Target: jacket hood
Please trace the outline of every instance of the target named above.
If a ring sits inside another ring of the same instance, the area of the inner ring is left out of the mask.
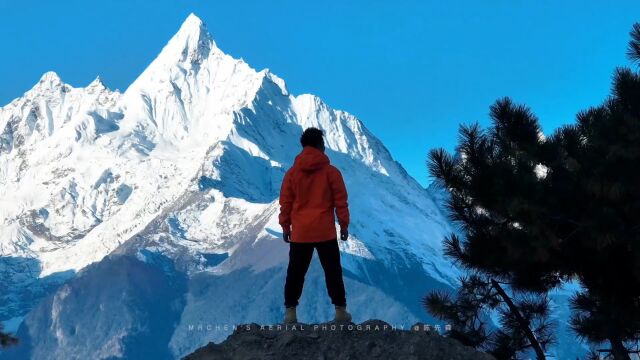
[[[321,151],[315,148],[310,146],[306,146],[300,154],[295,158],[294,166],[306,172],[312,172],[320,169],[325,166],[330,164],[329,158]]]

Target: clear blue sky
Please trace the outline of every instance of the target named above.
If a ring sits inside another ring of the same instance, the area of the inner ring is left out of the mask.
[[[221,49],[235,57],[242,57],[257,70],[267,67],[285,80],[292,94],[313,93],[324,99],[330,106],[354,113],[387,145],[393,155],[422,185],[430,182],[424,163],[428,150],[435,147],[454,149],[459,122],[486,122],[489,107],[498,97],[507,96],[529,105],[540,118],[546,133],[572,120],[577,111],[601,102],[609,92],[611,75],[615,66],[628,64],[624,54],[631,25],[640,19],[640,1],[539,0],[397,1],[249,1],[245,0],[211,1],[114,1],[64,1],[2,0],[0,6],[0,104],[5,104],[28,90],[46,70],[54,70],[71,86],[86,86],[99,74],[109,87],[124,90],[155,57],[189,13],[193,12],[203,19]]]

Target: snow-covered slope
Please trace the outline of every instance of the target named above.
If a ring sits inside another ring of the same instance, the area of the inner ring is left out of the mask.
[[[436,196],[412,179],[361,121],[346,112],[332,109],[315,95],[290,95],[283,81],[268,70],[258,71],[219,50],[201,21],[191,14],[158,56],[124,93],[111,92],[98,79],[85,88],[74,88],[62,82],[54,73],[47,73],[33,89],[0,110],[0,272],[9,285],[1,289],[0,320],[23,321],[18,335],[25,341],[9,355],[42,359],[139,357],[143,349],[157,358],[180,357],[209,342],[223,340],[233,329],[215,327],[249,322],[276,323],[282,318],[282,289],[288,254],[277,223],[277,199],[282,176],[300,150],[298,140],[302,130],[313,125],[325,131],[328,157],[343,173],[349,192],[352,217],[350,241],[341,243],[348,301],[357,322],[371,317],[406,325],[420,320],[434,323],[421,308],[420,299],[429,289],[454,287],[457,270],[442,257],[441,239],[452,230],[435,202]],[[331,310],[319,264],[313,260],[298,315],[307,322],[328,320]]]

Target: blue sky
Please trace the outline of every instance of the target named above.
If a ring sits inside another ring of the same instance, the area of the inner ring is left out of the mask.
[[[499,97],[508,96],[531,107],[540,118],[545,132],[550,133],[560,125],[573,121],[576,112],[601,102],[609,92],[612,71],[616,66],[629,64],[624,55],[631,25],[640,19],[640,1],[509,0],[463,1],[193,1],[91,1],[7,1],[0,2],[0,104],[5,104],[32,87],[45,71],[54,70],[71,86],[86,86],[99,74],[109,87],[124,90],[155,57],[189,13],[194,12],[205,22],[220,48],[235,57],[242,57],[257,70],[267,67],[284,79],[293,94],[312,93],[324,99],[330,106],[354,113],[385,143],[395,158],[422,184],[430,182],[424,163],[428,150],[435,147],[454,148],[459,124],[478,121],[487,125],[488,108]]]

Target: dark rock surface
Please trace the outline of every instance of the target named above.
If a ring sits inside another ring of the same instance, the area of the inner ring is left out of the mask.
[[[492,360],[492,356],[462,345],[458,341],[440,335],[434,331],[427,331],[423,324],[416,324],[409,329],[393,329],[391,325],[379,320],[370,320],[360,324],[342,323],[307,324],[262,326],[255,324],[239,325],[232,335],[220,344],[210,343],[184,358],[185,360],[235,359],[242,360],[289,359],[340,360],[353,359],[454,360],[470,359],[479,360]]]

